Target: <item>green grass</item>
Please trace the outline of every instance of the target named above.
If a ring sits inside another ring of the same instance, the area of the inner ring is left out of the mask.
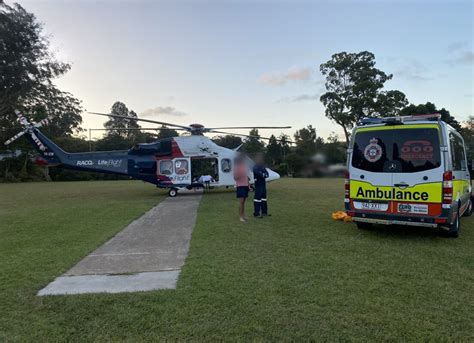
[[[179,339],[210,340],[214,339],[241,340],[295,339],[376,341],[385,340],[431,340],[474,341],[474,217],[462,219],[463,231],[459,239],[439,238],[432,229],[385,227],[360,232],[353,224],[331,221],[331,212],[342,208],[342,180],[306,180],[281,180],[269,186],[269,202],[273,217],[242,223],[238,222],[236,200],[233,193],[222,191],[204,195],[189,254],[179,280],[177,290],[127,294],[35,297],[37,291],[162,198],[164,193],[138,182],[106,182],[0,185],[0,340],[134,340]]]

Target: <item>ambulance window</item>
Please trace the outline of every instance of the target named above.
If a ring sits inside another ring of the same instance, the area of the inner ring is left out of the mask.
[[[175,173],[178,175],[183,175],[188,174],[189,169],[189,165],[188,160],[184,159],[179,159],[175,160]]]
[[[164,175],[171,175],[173,172],[173,164],[171,160],[161,160],[159,164],[159,174]]]
[[[371,172],[384,172],[384,165],[389,161],[389,157],[391,154],[390,147],[391,137],[392,135],[390,131],[379,131],[357,132],[354,141],[352,160],[352,166],[356,168]]]
[[[221,168],[222,172],[227,173],[231,171],[231,160],[226,158],[221,160]]]
[[[352,163],[353,167],[372,172],[381,172],[408,173],[424,171],[436,168],[441,165],[441,160],[438,130],[429,128],[411,129],[397,129],[366,131],[356,133],[353,150]]]
[[[467,166],[465,153],[464,146],[463,142],[460,137],[459,137],[453,133],[450,133],[451,160],[452,162],[453,170],[461,171],[459,170],[465,171],[467,170]]]

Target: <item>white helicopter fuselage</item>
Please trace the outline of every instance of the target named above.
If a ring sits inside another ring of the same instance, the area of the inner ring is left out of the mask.
[[[210,185],[214,187],[232,187],[236,184],[233,175],[234,159],[239,153],[238,151],[219,146],[206,136],[199,135],[183,136],[173,138],[173,146],[171,156],[157,157],[157,178],[162,181],[162,186],[168,188],[175,186],[177,188],[188,188],[199,183],[197,179],[199,175],[197,175],[192,171],[193,160],[200,159],[202,160],[209,159],[214,166],[213,180]],[[252,170],[254,163],[249,157],[247,160],[249,181],[253,183],[253,175]],[[270,182],[279,179],[280,175],[274,171],[267,168],[269,176],[266,181]]]

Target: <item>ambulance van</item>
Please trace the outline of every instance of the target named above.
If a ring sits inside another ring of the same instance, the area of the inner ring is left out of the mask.
[[[472,189],[464,142],[462,137],[454,128],[442,121],[439,114],[376,119],[372,118],[363,120],[354,128],[348,153],[345,189],[345,204],[346,212],[360,228],[366,228],[374,224],[423,226],[442,229],[446,236],[458,237],[460,230],[460,217],[472,215],[473,210]]]

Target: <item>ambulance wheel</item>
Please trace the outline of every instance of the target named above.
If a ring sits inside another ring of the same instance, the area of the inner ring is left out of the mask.
[[[468,207],[464,214],[465,217],[468,217],[472,215],[473,213],[473,199],[471,196],[471,199],[469,201]]]
[[[453,222],[449,227],[449,231],[445,232],[448,237],[456,238],[459,236],[460,228],[460,218],[459,211],[457,211]]]
[[[172,188],[168,191],[168,195],[171,197],[176,197],[178,193],[178,190],[174,188]]]
[[[370,229],[372,227],[372,223],[360,222],[356,222],[357,228],[360,229]]]

